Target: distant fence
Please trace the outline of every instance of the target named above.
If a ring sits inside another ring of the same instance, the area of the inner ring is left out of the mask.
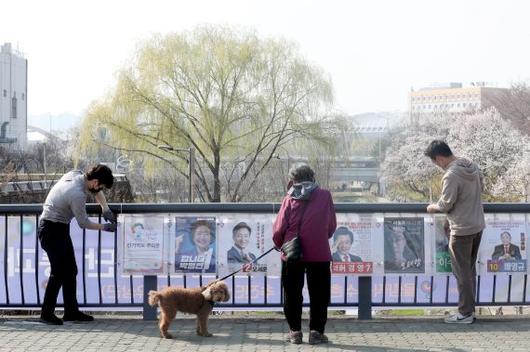
[[[156,311],[145,304],[145,294],[149,289],[170,285],[193,287],[202,285],[216,278],[216,274],[167,274],[155,276],[121,275],[118,264],[118,237],[108,233],[79,229],[73,220],[71,228],[79,271],[77,295],[81,307],[112,310],[128,309],[137,310],[143,309],[145,319],[156,318]],[[0,307],[5,309],[36,308],[41,304],[49,272],[49,264],[36,236],[38,217],[42,210],[41,205],[0,205],[0,252],[5,260],[0,261]],[[428,306],[455,306],[457,301],[456,284],[451,274],[431,273],[417,273],[365,276],[361,274],[333,275],[331,306],[336,309],[359,308],[359,318],[370,319],[372,307]],[[256,309],[279,308],[283,303],[281,283],[279,277],[263,275],[235,276],[227,281],[232,291],[232,301],[217,305],[218,309]],[[122,214],[224,214],[228,213],[247,214],[276,214],[280,204],[260,203],[208,203],[204,204],[111,204],[112,210]],[[527,269],[525,265],[525,272],[483,273],[478,276],[477,300],[479,305],[528,305]],[[401,216],[421,218],[430,216],[425,213],[426,204],[382,204],[338,203],[336,209],[339,217],[345,214],[377,214],[383,218]],[[524,223],[523,239],[528,235],[530,207],[529,203],[489,203],[484,206],[486,213],[493,219],[499,219],[499,223],[512,218]],[[92,214],[98,214],[100,206],[90,205],[86,209]],[[526,263],[525,240],[518,240]],[[101,221],[100,215],[94,215],[95,221]]]

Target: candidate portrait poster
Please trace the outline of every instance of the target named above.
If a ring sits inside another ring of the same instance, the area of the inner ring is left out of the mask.
[[[123,273],[134,274],[163,273],[164,271],[163,261],[164,255],[164,220],[163,216],[124,215],[121,227],[121,240],[122,246],[121,267]]]
[[[175,218],[174,247],[175,258],[174,265],[174,271],[178,273],[216,273],[216,257],[217,235],[216,217],[183,217],[179,216]]]
[[[334,233],[330,239],[330,247],[332,255],[332,274],[351,274],[370,275],[377,271],[374,267],[374,263],[378,261],[376,257],[378,252],[375,238],[382,236],[382,228],[381,223],[376,221],[376,217],[371,214],[337,214],[337,227]]]
[[[230,214],[218,218],[218,272],[219,276],[224,276],[241,269],[238,275],[243,274],[266,274],[271,275],[271,269],[275,268],[279,262],[278,252],[273,251],[258,260],[258,258],[273,247],[272,236],[272,216],[268,215]],[[278,274],[279,270],[273,270],[273,274]]]
[[[425,230],[423,217],[384,217],[384,273],[391,273],[402,274],[409,273],[425,273]]]
[[[434,216],[434,221],[433,225],[434,229],[435,249],[435,273],[452,273],[451,260],[449,250],[449,246],[450,230],[449,223],[445,215],[440,216],[436,215],[438,216]]]
[[[479,253],[480,271],[484,273],[527,273],[527,239],[525,219],[523,215],[509,214],[487,214],[486,219],[486,227],[483,232]]]

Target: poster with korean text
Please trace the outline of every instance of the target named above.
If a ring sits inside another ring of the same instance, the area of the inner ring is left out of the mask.
[[[425,273],[425,230],[423,217],[384,217],[384,270],[385,274]]]
[[[272,215],[233,214],[218,217],[218,272],[219,276],[223,276],[241,269],[238,274],[258,274],[279,275],[280,261],[278,252],[274,250],[261,257],[265,253],[273,247],[272,236]]]
[[[525,219],[523,214],[486,214],[486,227],[483,232],[479,252],[479,263],[480,272],[497,274],[504,273],[527,273],[527,239]]]
[[[449,244],[450,232],[449,223],[445,215],[437,215],[433,217],[434,221],[432,225],[434,229],[434,240],[435,249],[434,247],[435,259],[435,273],[452,273],[451,260],[449,250]]]
[[[120,264],[123,273],[134,274],[149,274],[164,273],[164,267],[163,263],[164,253],[164,216],[159,216],[125,215],[120,219],[124,219],[121,225],[121,241],[122,247]]]
[[[216,262],[217,232],[216,219],[213,217],[185,217],[175,216],[174,233],[174,251],[175,255],[174,266],[174,271],[178,273],[216,273]]]
[[[370,275],[378,272],[377,265],[374,269],[374,264],[382,260],[378,257],[377,238],[382,238],[382,226],[381,222],[377,222],[376,217],[371,214],[337,214],[337,227],[333,235],[330,240],[330,245],[332,257],[332,274],[349,274]]]

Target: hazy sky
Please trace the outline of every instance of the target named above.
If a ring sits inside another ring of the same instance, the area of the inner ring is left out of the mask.
[[[530,79],[530,26],[527,18],[530,13],[530,1],[446,0],[442,1],[374,0],[322,0],[318,1],[268,0],[212,0],[163,1],[159,0],[129,1],[102,0],[80,1],[37,1],[11,0],[0,3],[0,43],[9,42],[25,54],[29,64],[28,115],[72,113],[81,115],[91,101],[100,97],[114,85],[116,71],[129,59],[139,40],[149,38],[152,34],[193,29],[197,24],[217,23],[241,26],[254,29],[262,36],[279,36],[298,43],[304,56],[328,72],[334,83],[336,108],[350,114],[371,111],[407,110],[407,94],[410,89],[435,82],[457,82],[484,81],[506,86],[515,81]]]

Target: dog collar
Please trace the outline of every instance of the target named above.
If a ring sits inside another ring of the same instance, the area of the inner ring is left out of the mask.
[[[211,300],[206,301],[212,306],[216,305],[215,304],[215,301]]]

